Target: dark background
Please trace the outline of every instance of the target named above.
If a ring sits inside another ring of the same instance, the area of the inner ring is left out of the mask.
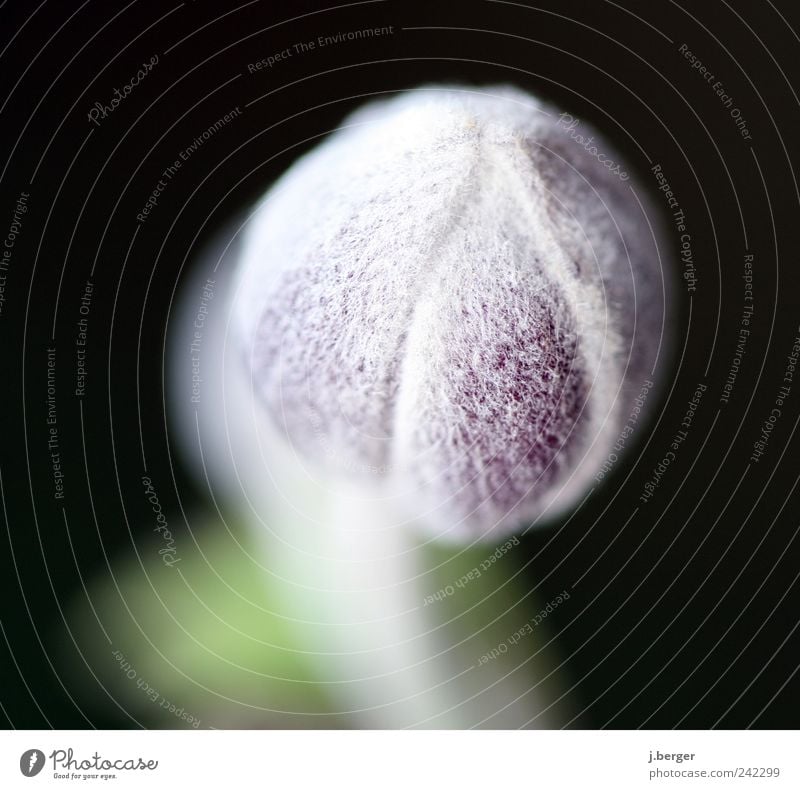
[[[52,641],[63,637],[63,605],[110,556],[127,550],[133,538],[127,524],[147,511],[138,486],[144,457],[152,477],[177,482],[158,491],[166,508],[204,496],[167,446],[163,396],[163,345],[173,293],[187,275],[187,262],[215,229],[253,200],[297,157],[368,96],[431,82],[514,83],[604,129],[645,183],[655,185],[642,152],[663,168],[686,213],[699,280],[693,299],[678,285],[674,386],[637,447],[565,528],[530,533],[515,558],[533,583],[545,576],[543,600],[574,584],[575,603],[553,615],[577,727],[796,728],[800,696],[798,669],[797,423],[800,412],[800,381],[794,386],[759,464],[747,460],[772,406],[800,320],[797,261],[799,195],[795,172],[799,123],[800,17],[793,2],[623,3],[598,2],[366,2],[343,7],[318,3],[31,3],[8,0],[0,6],[2,176],[0,230],[4,238],[20,191],[31,195],[8,275],[1,321],[3,390],[2,477],[4,512],[0,702],[5,726],[20,728],[126,727],[130,723],[113,709],[85,713],[73,697],[88,675],[64,672],[53,657]],[[204,129],[238,104],[244,114],[206,143],[163,194],[157,209],[137,231],[136,217],[167,163]],[[66,478],[66,500],[55,501],[47,452],[46,347],[57,347],[59,437]],[[250,75],[247,64],[320,34],[393,24],[394,35],[322,48]],[[719,400],[738,336],[744,254],[754,258],[755,323],[729,404]],[[701,381],[709,386],[686,442],[649,504],[637,501]],[[81,294],[93,268],[87,394],[79,400],[70,390],[75,328]],[[746,142],[712,89],[677,50],[683,42],[714,72],[744,116],[753,139]],[[95,101],[105,102],[154,53],[161,59],[153,71],[97,129],[85,117]]]

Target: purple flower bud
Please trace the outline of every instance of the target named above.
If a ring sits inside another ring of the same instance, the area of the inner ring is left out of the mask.
[[[666,291],[656,241],[644,208],[648,205],[601,136],[587,127],[577,139],[575,121],[526,94],[505,87],[482,91],[434,87],[371,104],[350,117],[337,132],[294,165],[269,192],[254,214],[242,258],[236,310],[238,329],[255,390],[272,419],[302,456],[351,478],[360,478],[401,502],[406,512],[440,535],[497,538],[539,516],[557,513],[583,496],[620,435],[643,382],[654,377],[659,358]]]

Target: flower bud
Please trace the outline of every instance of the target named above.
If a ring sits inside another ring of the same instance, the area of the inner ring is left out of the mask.
[[[636,192],[613,151],[593,129],[575,135],[575,122],[527,94],[505,87],[481,91],[431,86],[368,105],[285,173],[254,212],[242,256],[235,306],[238,333],[253,386],[264,409],[301,456],[340,475],[361,480],[404,506],[405,512],[439,535],[496,539],[542,515],[554,514],[582,498],[621,432],[637,393],[658,367],[667,291],[645,198]]]

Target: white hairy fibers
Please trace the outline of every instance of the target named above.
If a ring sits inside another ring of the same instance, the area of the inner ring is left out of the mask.
[[[616,441],[643,381],[652,378],[660,347],[665,300],[657,246],[637,191],[604,163],[618,158],[595,132],[592,146],[581,145],[552,108],[517,90],[503,87],[479,91],[433,86],[369,104],[287,172],[268,193],[252,218],[241,262],[235,314],[252,385],[265,409],[299,455],[401,503],[406,513],[440,535],[497,538],[543,514],[555,514],[581,497]]]

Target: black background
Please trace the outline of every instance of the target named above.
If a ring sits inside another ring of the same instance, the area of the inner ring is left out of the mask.
[[[163,398],[163,346],[173,294],[187,274],[188,261],[214,230],[261,194],[273,179],[368,96],[431,82],[515,83],[605,130],[646,184],[656,185],[645,159],[660,163],[686,214],[699,281],[692,300],[678,285],[674,387],[639,445],[565,528],[528,534],[521,564],[533,583],[545,577],[543,600],[575,583],[576,604],[553,614],[578,727],[796,727],[800,695],[798,676],[797,421],[800,414],[800,380],[794,387],[759,464],[747,460],[772,406],[800,320],[797,265],[798,187],[794,170],[800,133],[798,16],[793,3],[430,2],[291,3],[32,3],[7,1],[0,8],[2,175],[0,229],[4,236],[20,191],[31,195],[7,280],[3,316],[2,478],[4,509],[1,700],[5,726],[21,728],[124,727],[130,723],[113,711],[84,713],[71,696],[91,677],[63,671],[52,657],[51,640],[63,637],[61,604],[80,588],[82,578],[131,544],[126,521],[145,511],[138,485],[144,457],[152,477],[177,482],[159,491],[165,506],[204,495],[168,453]],[[138,230],[136,217],[167,163],[205,128],[238,104],[244,114],[209,141],[164,193],[157,209]],[[66,474],[66,500],[55,502],[46,443],[46,347],[58,348],[58,427]],[[744,254],[754,253],[755,323],[730,403],[718,401],[738,337]],[[250,75],[246,65],[320,34],[393,24],[394,35],[325,47]],[[637,499],[679,425],[688,400],[699,382],[709,385],[681,455],[647,505]],[[87,395],[79,401],[68,384],[80,295],[94,268]],[[713,90],[677,49],[684,42],[719,78],[746,120],[753,141],[744,140]],[[154,53],[159,65],[98,128],[87,121],[88,108],[109,98]],[[677,234],[672,233],[674,265],[679,272]],[[95,510],[88,503],[87,468]]]

